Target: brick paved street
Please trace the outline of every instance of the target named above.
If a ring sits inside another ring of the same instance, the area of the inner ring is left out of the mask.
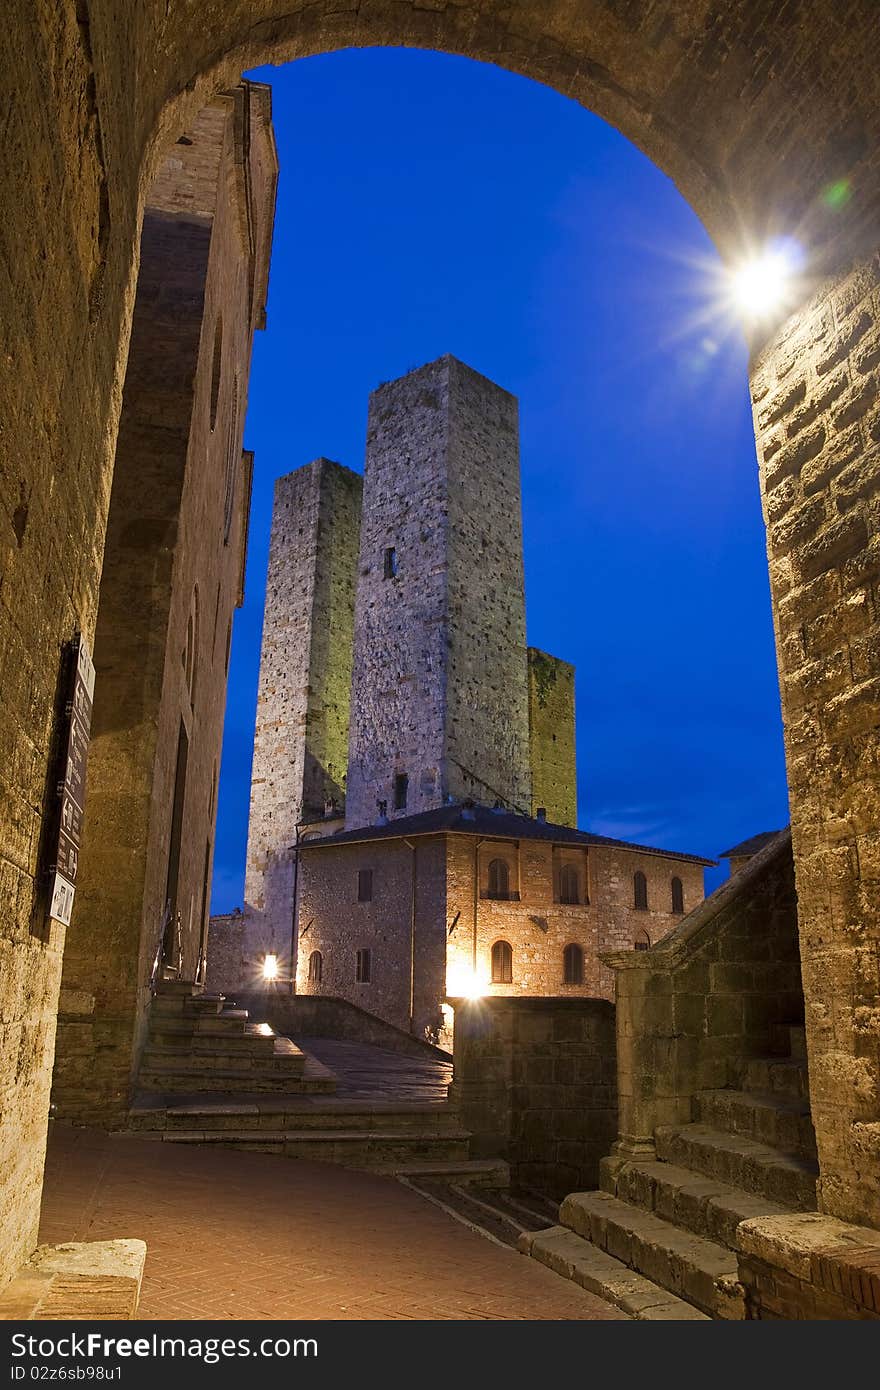
[[[619,1319],[623,1314],[541,1266],[470,1231],[391,1178],[261,1154],[152,1143],[55,1125],[50,1138],[40,1238],[45,1242],[132,1237],[144,1238],[149,1249],[139,1315],[145,1319]]]

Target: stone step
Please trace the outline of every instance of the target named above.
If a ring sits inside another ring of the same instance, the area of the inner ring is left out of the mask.
[[[509,1165],[502,1159],[469,1159],[466,1155],[456,1160],[437,1160],[401,1162],[386,1166],[379,1166],[375,1171],[385,1173],[416,1182],[420,1179],[444,1179],[450,1183],[470,1185],[495,1189],[505,1189],[509,1187],[510,1177]]]
[[[152,998],[150,1005],[150,1017],[175,1018],[193,1018],[207,1016],[214,1016],[233,1011],[227,1010],[223,996],[201,996],[191,997],[179,995],[157,995]],[[246,1015],[246,1010],[239,1010],[238,1013]]]
[[[243,1057],[247,1058],[274,1057],[275,1036],[271,1034],[241,1032],[221,1035],[190,1033],[169,1034],[151,1029],[144,1055],[149,1054],[157,1060],[165,1056],[173,1058],[190,1055],[197,1057]]]
[[[677,1227],[650,1212],[633,1207],[603,1191],[569,1194],[560,1206],[560,1224],[675,1296],[691,1304],[710,1317],[725,1320],[744,1320],[746,1313],[743,1287],[738,1282],[737,1257],[733,1252],[716,1242]]]
[[[790,1058],[766,1057],[750,1059],[746,1064],[743,1076],[743,1090],[776,1094],[793,1099],[810,1099],[806,1061]]]
[[[440,1134],[462,1128],[458,1112],[447,1106],[417,1106],[381,1109],[364,1103],[329,1101],[322,1105],[299,1096],[268,1096],[255,1101],[238,1103],[232,1096],[217,1100],[160,1104],[148,1098],[139,1099],[129,1112],[133,1130],[195,1130],[220,1133],[237,1130],[291,1131],[348,1129],[375,1130],[391,1128],[397,1131],[431,1131]],[[305,1074],[311,1074],[313,1062],[311,1058]]]
[[[216,1071],[224,1071],[298,1074],[302,1071],[304,1063],[302,1055],[276,1051],[272,1044],[276,1040],[268,1039],[269,1048],[253,1045],[241,1050],[229,1049],[225,1045],[204,1050],[184,1049],[147,1046],[142,1057],[141,1070],[153,1073],[164,1071],[188,1071],[193,1074],[209,1074]]]
[[[197,1015],[190,1017],[154,1017],[150,1019],[149,1034],[152,1041],[159,1042],[160,1038],[167,1038],[176,1041],[191,1038],[232,1038],[246,1036],[273,1036],[275,1031],[265,1032],[267,1025],[249,1022],[245,1012],[241,1011],[244,1016],[225,1012],[218,1015]]]
[[[281,1130],[277,1131],[243,1128],[236,1131],[167,1130],[159,1138],[166,1143],[220,1146],[236,1149],[282,1154],[286,1157],[393,1174],[403,1171],[457,1171],[468,1164],[470,1133],[464,1130],[453,1130],[443,1133],[384,1129]]]
[[[670,1163],[650,1160],[626,1160],[611,1155],[600,1162],[600,1185],[603,1191],[641,1209],[652,1212],[675,1225],[715,1241],[737,1251],[736,1228],[745,1219],[790,1214],[790,1208]]]
[[[176,998],[185,997],[204,996],[204,990],[202,986],[196,984],[192,979],[161,979],[157,981],[154,994],[158,997],[172,997]]]
[[[224,1071],[199,1075],[191,1071],[173,1072],[141,1072],[139,1082],[143,1089],[158,1094],[170,1094],[199,1092],[205,1094],[228,1094],[240,1092],[268,1094],[303,1095],[313,1093],[326,1093],[334,1089],[333,1084],[298,1074],[288,1075],[281,1073],[262,1074],[254,1072],[245,1073]]]
[[[736,1135],[745,1135],[779,1150],[809,1160],[816,1159],[816,1142],[808,1103],[804,1100],[786,1100],[774,1093],[759,1093],[733,1089],[700,1091],[693,1096],[693,1117],[696,1122]]]
[[[771,1030],[772,1045],[781,1056],[805,1062],[807,1058],[805,1028],[803,1024],[774,1024]]]
[[[797,1210],[815,1210],[818,1169],[814,1162],[786,1154],[747,1136],[729,1134],[698,1123],[684,1126],[663,1126],[654,1131],[658,1159],[721,1181],[731,1186]]]
[[[527,1232],[520,1237],[518,1248],[558,1274],[573,1281],[592,1294],[604,1299],[636,1320],[709,1320],[705,1314],[615,1258],[592,1243],[563,1226],[554,1226],[536,1233]]]

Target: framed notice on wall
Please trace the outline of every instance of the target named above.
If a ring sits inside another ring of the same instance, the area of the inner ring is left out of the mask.
[[[57,792],[59,800],[58,825],[50,874],[48,915],[66,926],[70,923],[79,866],[85,799],[86,770],[95,677],[95,670],[87,643],[79,634],[74,640],[70,692],[66,705],[67,726],[62,739],[62,754]]]

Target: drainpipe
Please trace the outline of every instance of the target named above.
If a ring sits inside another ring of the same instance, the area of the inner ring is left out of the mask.
[[[409,994],[409,1031],[413,1034],[414,1020],[415,963],[416,909],[417,859],[417,847],[413,842],[404,837],[403,842],[412,851],[411,866],[410,940],[410,971]]]
[[[294,858],[293,896],[290,959],[290,968],[289,991],[291,995],[295,994],[296,972],[296,963],[298,952],[298,942],[297,937],[298,919],[298,849],[302,822],[298,822],[295,827]]]
[[[472,966],[474,976],[476,978],[478,953],[478,914],[479,892],[479,849],[484,841],[484,837],[475,838],[474,846],[473,882],[474,886],[473,921]]]

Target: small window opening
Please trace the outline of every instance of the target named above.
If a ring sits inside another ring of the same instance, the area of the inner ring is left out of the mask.
[[[683,887],[682,880],[676,876],[671,881],[672,912],[675,914],[683,914],[684,910],[684,902]]]
[[[584,958],[582,949],[577,943],[571,943],[565,947],[563,955],[564,973],[564,984],[581,985],[584,981]]]
[[[496,857],[488,865],[488,895],[489,899],[506,900],[509,896],[509,867],[505,860]]]
[[[311,984],[320,984],[322,980],[323,957],[320,951],[316,950],[311,953],[309,958],[308,973],[308,979]]]
[[[362,869],[358,871],[358,902],[368,902],[372,901],[373,895],[373,871],[370,869]]]
[[[406,810],[408,794],[408,775],[404,773],[395,774],[394,783],[394,810]]]
[[[579,878],[577,867],[572,864],[566,864],[562,866],[560,877],[560,904],[575,905],[580,902],[579,887]]]
[[[507,941],[499,940],[493,944],[491,952],[491,977],[492,983],[512,983],[513,978],[512,967],[512,947]]]
[[[398,566],[397,553],[394,547],[385,548],[384,555],[384,559],[383,578],[388,579],[395,577],[398,572]]]
[[[356,982],[361,983],[367,983],[371,982],[371,950],[367,948],[362,948],[357,951],[356,967]]]
[[[633,878],[634,890],[634,909],[644,911],[648,910],[647,883],[645,874],[641,871],[636,871]]]

